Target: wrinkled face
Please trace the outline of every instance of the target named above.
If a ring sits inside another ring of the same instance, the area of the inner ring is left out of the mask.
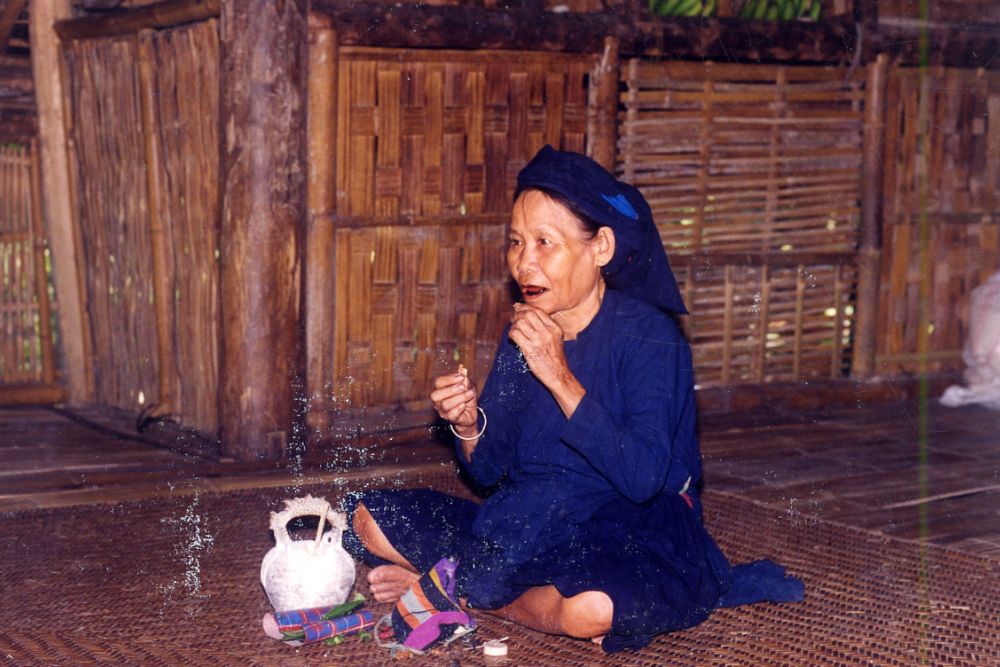
[[[592,310],[591,318],[599,305],[604,281],[599,269],[610,259],[603,237],[611,232],[606,227],[593,239],[573,213],[544,193],[537,190],[527,190],[515,201],[509,233],[507,256],[509,270],[520,289],[526,303],[537,307],[556,319],[573,319]]]

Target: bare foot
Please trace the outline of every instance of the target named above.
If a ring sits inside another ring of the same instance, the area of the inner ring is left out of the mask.
[[[372,595],[377,602],[396,602],[409,588],[413,583],[419,579],[419,574],[397,565],[383,565],[375,568],[368,574],[367,578]]]
[[[602,635],[599,635],[601,636],[594,637],[590,639],[591,642],[599,646],[601,646],[604,638],[606,636]]]

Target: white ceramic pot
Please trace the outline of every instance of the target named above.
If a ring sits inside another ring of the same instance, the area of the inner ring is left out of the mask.
[[[274,534],[276,544],[264,557],[261,567],[261,582],[274,611],[281,611],[337,605],[346,601],[352,589],[356,574],[354,561],[342,547],[341,536],[346,527],[346,516],[341,512],[334,512],[325,499],[308,496],[285,501],[286,509],[280,513],[271,512],[270,527]],[[318,515],[320,519],[315,540],[292,540],[287,531],[287,523],[297,517]],[[332,529],[324,532],[327,521]]]

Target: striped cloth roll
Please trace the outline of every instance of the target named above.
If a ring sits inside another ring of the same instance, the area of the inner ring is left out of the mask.
[[[273,639],[286,641],[293,645],[299,645],[318,641],[339,635],[347,636],[373,629],[377,620],[372,612],[363,610],[328,620],[322,620],[322,616],[330,609],[326,608],[293,610],[264,615],[263,626],[266,634]],[[286,640],[286,634],[296,634],[300,632],[304,634],[301,638],[290,641]]]
[[[351,614],[326,621],[321,621],[304,625],[302,629],[306,636],[301,640],[305,644],[318,641],[335,636],[348,636],[372,629],[376,623],[376,619],[372,611],[362,610]]]

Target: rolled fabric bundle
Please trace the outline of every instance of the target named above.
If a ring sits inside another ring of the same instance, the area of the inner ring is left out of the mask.
[[[372,629],[376,623],[376,619],[373,613],[367,610],[362,610],[351,614],[325,621],[321,621],[303,626],[304,637],[301,641],[305,644],[323,640],[335,636],[348,636]]]
[[[318,641],[339,635],[348,636],[369,630],[375,626],[376,618],[372,612],[365,610],[327,620],[321,618],[330,608],[298,610],[266,614],[263,619],[263,627],[266,634],[273,639],[284,641],[295,646]],[[300,633],[301,637],[289,640],[286,636]]]

